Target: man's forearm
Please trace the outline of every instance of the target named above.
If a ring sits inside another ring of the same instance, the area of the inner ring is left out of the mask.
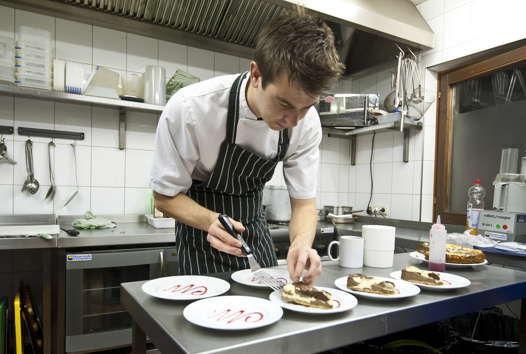
[[[202,206],[189,197],[183,194],[179,194],[175,196],[165,196],[154,192],[155,198],[155,207],[161,211],[175,218],[181,222],[192,227],[205,231],[207,231],[212,223],[217,217],[219,214]]]
[[[306,199],[304,200],[291,198],[292,213],[289,225],[289,234],[291,245],[294,243],[298,244],[299,243],[311,247],[315,236],[317,223],[317,215],[315,199]]]

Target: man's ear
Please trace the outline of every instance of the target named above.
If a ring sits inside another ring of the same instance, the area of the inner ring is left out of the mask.
[[[253,88],[257,88],[261,86],[262,85],[262,81],[261,74],[258,67],[256,62],[251,60],[250,65],[250,83]]]

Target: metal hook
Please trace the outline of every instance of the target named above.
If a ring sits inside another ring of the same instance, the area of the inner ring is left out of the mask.
[[[395,42],[395,46],[399,49],[400,53],[402,56],[403,58],[405,55],[405,53],[403,49],[396,43]]]

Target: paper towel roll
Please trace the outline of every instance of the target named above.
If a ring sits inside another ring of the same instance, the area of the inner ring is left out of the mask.
[[[362,236],[364,239],[364,250],[374,250],[389,251],[394,250],[395,246],[395,232],[396,228],[391,226],[377,225],[364,225],[362,228]]]
[[[367,267],[385,268],[389,268],[393,266],[394,256],[394,250],[383,251],[373,250],[364,250],[364,265]]]

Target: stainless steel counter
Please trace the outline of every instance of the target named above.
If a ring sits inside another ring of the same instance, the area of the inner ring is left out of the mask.
[[[121,301],[135,321],[134,332],[134,353],[144,353],[145,333],[149,336],[159,350],[164,353],[184,352],[189,353],[208,353],[217,352],[240,353],[313,353],[334,348],[381,336],[491,306],[526,297],[526,272],[491,266],[483,266],[478,268],[461,270],[451,269],[451,272],[469,278],[472,283],[470,287],[450,292],[421,292],[418,296],[400,301],[373,301],[360,298],[358,306],[349,312],[332,315],[312,315],[297,313],[286,310],[282,319],[273,325],[259,329],[243,331],[219,331],[202,328],[191,324],[184,319],[182,312],[188,302],[172,302],[155,299],[142,292],[141,287],[144,282],[123,283],[121,289]],[[323,272],[316,285],[334,287],[333,283],[335,279],[349,274],[349,269],[340,268],[335,262],[324,262]],[[400,269],[415,262],[406,254],[397,254],[395,258],[395,266],[391,269],[364,268],[363,273],[370,275],[387,276],[391,271]],[[233,283],[228,295],[246,295],[267,298],[269,292],[248,287]],[[526,352],[523,345],[521,353]]]

